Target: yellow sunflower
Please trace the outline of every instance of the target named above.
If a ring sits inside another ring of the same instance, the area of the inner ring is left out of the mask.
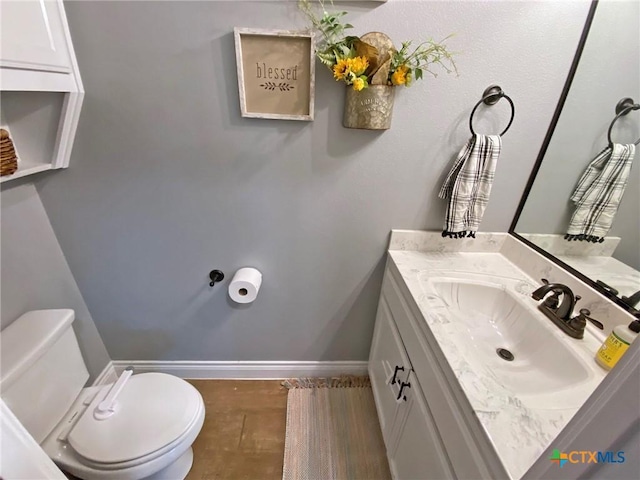
[[[408,80],[408,68],[403,65],[397,68],[393,73],[391,77],[391,81],[393,85],[403,85],[407,84]]]
[[[348,63],[349,69],[352,73],[358,76],[362,75],[368,67],[369,63],[366,57],[360,56],[348,59]]]
[[[349,68],[349,59],[340,59],[337,64],[333,66],[333,71],[334,77],[337,81],[344,80],[346,74]]]
[[[361,77],[358,77],[354,79],[353,84],[353,89],[357,91],[360,91],[364,89],[367,85],[365,80]]]

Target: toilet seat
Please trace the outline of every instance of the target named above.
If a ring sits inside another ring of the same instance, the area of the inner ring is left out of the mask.
[[[191,434],[193,430],[193,424],[182,436],[170,444],[146,456],[134,459],[126,462],[118,463],[95,462],[82,457],[74,451],[79,460],[82,464],[92,468],[106,471],[128,469],[143,464],[148,463],[178,448],[184,443],[190,446],[194,439]],[[198,433],[201,427],[202,426],[198,426],[196,430]],[[198,421],[197,417],[194,423]],[[201,413],[204,414],[204,409]]]
[[[159,373],[146,373],[132,376],[118,397],[115,412],[112,416],[103,420],[97,420],[93,414],[96,407],[108,393],[106,389],[95,397],[87,409],[69,433],[67,440],[76,453],[90,464],[104,468],[111,465],[137,464],[171,449],[173,444],[177,443],[197,418],[202,402],[200,395],[193,386],[181,379],[170,375]]]
[[[77,402],[42,445],[51,458],[63,469],[81,478],[110,480],[141,479],[167,468],[179,458],[190,454],[190,447],[200,430],[204,421],[204,403],[199,393],[192,385],[174,376],[158,373],[146,373],[132,376],[119,397],[115,415],[101,422],[92,417],[95,407],[108,393],[110,385],[101,388],[97,395],[90,393],[83,398],[94,397],[90,402],[79,396]],[[125,442],[131,450],[119,448],[109,451],[114,442]],[[80,417],[67,434],[65,426],[75,422],[75,415]],[[87,392],[97,387],[89,387]]]

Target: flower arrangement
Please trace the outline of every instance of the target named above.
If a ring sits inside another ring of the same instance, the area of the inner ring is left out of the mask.
[[[422,79],[425,72],[438,76],[431,68],[438,65],[448,73],[458,73],[452,55],[444,44],[450,36],[439,42],[428,40],[411,49],[412,41],[404,41],[400,50],[396,50],[388,38],[380,33],[388,42],[370,36],[376,34],[367,34],[362,37],[345,35],[345,31],[354,27],[342,21],[347,12],[327,13],[323,0],[318,1],[323,14],[319,15],[311,5],[309,0],[299,0],[298,5],[321,36],[316,46],[316,54],[320,61],[332,71],[336,81],[343,81],[358,92],[372,85],[410,86],[414,80]]]

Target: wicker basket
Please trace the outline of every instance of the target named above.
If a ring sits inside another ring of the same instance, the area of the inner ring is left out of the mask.
[[[0,129],[0,176],[5,176],[10,175],[16,172],[18,168],[18,160],[14,145],[8,131],[4,129]]]

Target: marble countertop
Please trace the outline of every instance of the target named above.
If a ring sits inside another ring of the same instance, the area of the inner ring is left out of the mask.
[[[560,341],[571,345],[587,366],[589,378],[576,387],[554,395],[555,402],[537,402],[508,390],[499,380],[489,367],[471,359],[465,351],[465,333],[463,328],[447,318],[445,309],[434,304],[434,293],[424,286],[429,277],[464,275],[488,276],[501,279],[502,283],[516,295],[521,295],[535,306],[536,302],[529,295],[540,283],[527,275],[498,251],[500,246],[491,248],[489,252],[448,252],[440,248],[430,252],[405,250],[394,250],[393,238],[389,255],[423,316],[426,325],[433,334],[477,417],[510,477],[514,479],[521,478],[569,421],[607,373],[595,363],[593,357],[601,342],[601,337],[591,333],[589,325],[584,340],[571,339],[550,322],[544,324]]]
[[[557,258],[566,263],[594,281],[599,280],[618,290],[618,296],[631,296],[640,289],[640,272],[610,256],[589,256],[557,255]]]

